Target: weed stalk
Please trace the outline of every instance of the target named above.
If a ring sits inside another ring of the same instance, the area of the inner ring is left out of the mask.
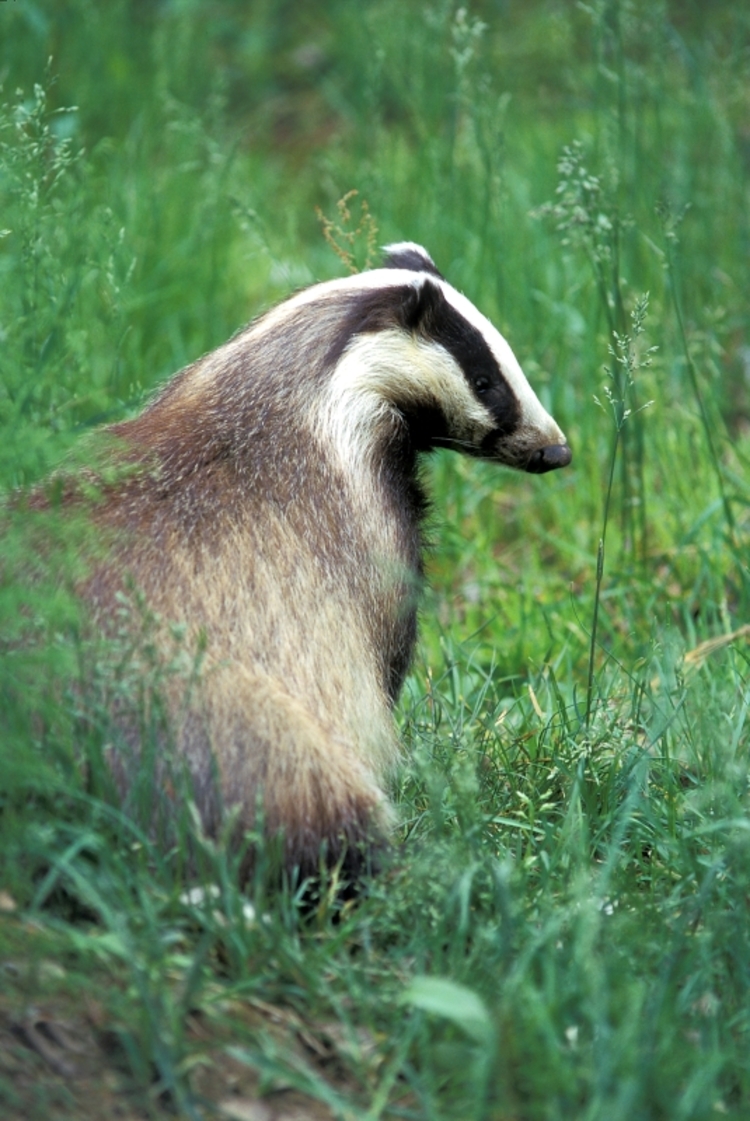
[[[637,302],[631,314],[631,334],[621,334],[613,330],[614,346],[610,344],[611,367],[609,371],[615,385],[614,393],[607,385],[604,392],[606,400],[611,409],[615,428],[612,446],[603,515],[603,524],[597,552],[596,578],[587,677],[585,725],[589,727],[593,705],[594,667],[605,556],[605,545],[617,459],[626,422],[633,412],[627,405],[626,398],[634,384],[636,369],[649,365],[654,348],[649,348],[642,357],[637,353],[637,339],[642,333],[648,306],[648,294],[644,294]],[[639,406],[639,412],[648,407],[651,402]],[[602,403],[595,397],[597,404]]]
[[[719,491],[731,545],[733,549],[737,547],[736,524],[730,500],[725,487],[722,468],[712,430],[712,425],[700,386],[697,370],[689,346],[681,302],[679,297],[677,271],[675,260],[675,248],[678,243],[676,228],[684,216],[684,211],[676,216],[665,202],[657,208],[664,234],[666,267],[671,297],[691,387],[698,409],[706,441],[707,448]]]
[[[620,213],[612,183],[608,186],[600,177],[591,173],[586,166],[582,144],[577,141],[564,148],[557,165],[560,178],[555,201],[542,207],[537,213],[552,215],[564,245],[578,245],[583,249],[590,263],[597,293],[606,321],[611,353],[616,353],[620,341],[628,337],[628,318],[621,274],[621,247],[623,230],[626,224]],[[647,545],[647,524],[644,452],[644,442],[638,424],[632,441],[623,429],[617,442],[623,444],[620,458],[621,524],[623,543],[629,543],[632,554],[645,557]],[[615,395],[633,416],[642,411],[634,383],[618,360],[611,367]],[[638,511],[637,525],[634,516],[636,507]]]

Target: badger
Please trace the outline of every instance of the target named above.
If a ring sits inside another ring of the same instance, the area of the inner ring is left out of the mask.
[[[562,432],[534,394],[506,340],[464,295],[448,284],[425,249],[411,242],[386,246],[382,268],[313,285],[278,304],[218,349],[176,374],[140,414],[106,430],[113,453],[128,468],[102,488],[91,516],[107,546],[86,582],[85,595],[105,631],[130,579],[156,618],[182,625],[192,639],[206,642],[203,671],[187,702],[172,697],[172,746],[188,772],[194,801],[208,835],[217,836],[227,815],[233,813],[238,837],[254,831],[280,846],[285,868],[314,875],[323,860],[353,869],[388,840],[395,817],[385,787],[400,753],[393,714],[415,647],[426,500],[418,473],[421,454],[442,446],[537,474],[570,464],[571,451]],[[125,763],[114,764],[124,788],[129,780]]]

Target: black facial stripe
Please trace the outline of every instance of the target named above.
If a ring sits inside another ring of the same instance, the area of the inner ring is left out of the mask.
[[[471,324],[444,298],[435,321],[428,325],[428,335],[446,349],[461,368],[468,383],[480,401],[492,414],[496,427],[496,436],[507,436],[518,426],[521,411],[519,402],[499,368],[498,364],[481,332]],[[488,387],[480,393],[477,388],[477,382]]]

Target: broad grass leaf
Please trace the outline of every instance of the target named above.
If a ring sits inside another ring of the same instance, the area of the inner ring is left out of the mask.
[[[478,1043],[487,1043],[494,1033],[494,1027],[488,1009],[480,997],[472,989],[445,978],[422,976],[415,977],[401,999],[403,1003],[444,1018],[452,1022]]]

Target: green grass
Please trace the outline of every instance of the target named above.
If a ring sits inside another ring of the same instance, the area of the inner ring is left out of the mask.
[[[750,1113],[750,806],[748,802],[750,436],[747,88],[750,18],[741,6],[615,1],[454,5],[397,3],[282,5],[17,0],[0,6],[0,486],[23,491],[67,459],[86,459],[86,436],[97,424],[127,415],[151,388],[294,287],[341,271],[316,219],[352,188],[367,200],[381,240],[421,240],[444,272],[499,324],[574,448],[574,466],[552,477],[529,478],[441,453],[425,469],[434,502],[421,645],[398,712],[406,751],[393,788],[402,823],[392,861],[357,905],[336,906],[334,881],[306,919],[294,886],[278,890],[262,863],[245,898],[238,893],[234,859],[199,830],[187,805],[172,840],[159,847],[141,829],[150,782],[128,814],[115,803],[102,762],[112,691],[160,720],[156,699],[165,674],[194,672],[177,639],[172,665],[136,663],[127,649],[101,651],[84,638],[71,588],[82,525],[12,504],[3,511],[0,569],[0,1114],[10,1117],[317,1117],[459,1121],[699,1121]],[[83,675],[101,704],[83,710],[77,685]],[[51,1057],[28,1045],[41,1032]]]

